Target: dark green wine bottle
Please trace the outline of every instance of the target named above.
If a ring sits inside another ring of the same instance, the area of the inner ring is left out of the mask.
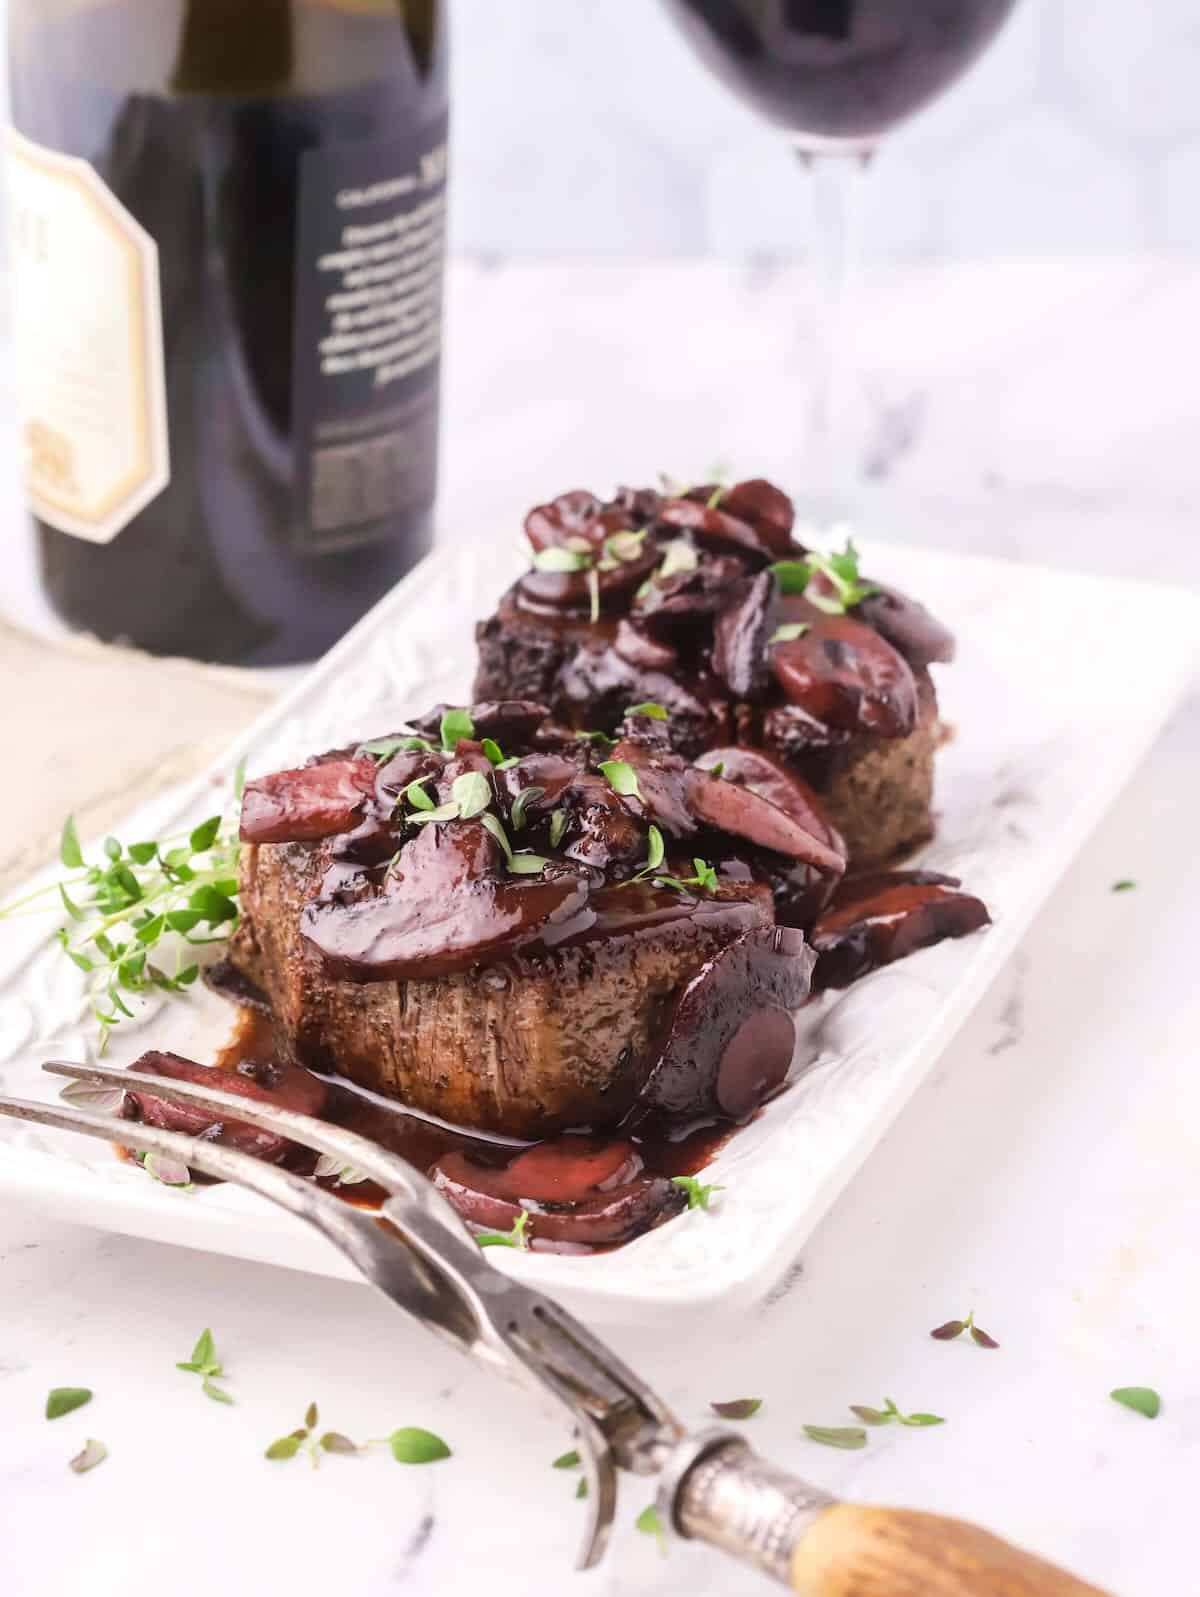
[[[26,488],[49,601],[72,626],[152,651],[232,663],[275,664],[312,658],[329,646],[428,549],[436,478],[447,131],[447,19],[443,0],[8,0],[12,115],[9,157],[17,381]]]

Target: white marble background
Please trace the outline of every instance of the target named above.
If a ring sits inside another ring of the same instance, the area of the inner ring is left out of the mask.
[[[786,255],[803,252],[802,209],[791,159],[780,140],[704,72],[655,0],[450,0],[454,37],[455,168],[452,195],[453,240],[459,252],[492,256]],[[880,258],[1200,249],[1200,12],[1191,0],[1021,0],[1008,26],[967,79],[891,139],[879,172],[867,225],[867,249]]]
[[[792,158],[780,139],[706,74],[654,0],[453,0],[456,51],[454,237],[460,250],[493,254],[633,256],[794,254],[803,250],[802,210]],[[966,79],[891,139],[879,168],[867,225],[867,250],[881,258],[1200,249],[1200,13],[1191,0],[1020,0],[1006,28]]]

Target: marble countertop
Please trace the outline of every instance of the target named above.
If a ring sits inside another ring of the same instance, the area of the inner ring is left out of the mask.
[[[1200,1460],[1200,1389],[1195,1378],[1195,1240],[1200,1222],[1200,1078],[1193,1060],[1200,1009],[1193,959],[1200,863],[1193,842],[1200,714],[1189,702],[1063,881],[997,985],[761,1309],[735,1304],[665,1340],[626,1325],[611,1339],[689,1420],[702,1422],[711,1398],[763,1397],[747,1436],[788,1467],[852,1499],[892,1501],[973,1517],[1127,1597],[1185,1588],[1194,1560],[1189,1503]],[[559,1591],[737,1597],[767,1588],[716,1557],[677,1542],[665,1557],[632,1524],[650,1489],[625,1482],[616,1547],[601,1571],[570,1575],[580,1516],[570,1479],[548,1465],[569,1444],[561,1431],[357,1288],[87,1231],[0,1207],[0,1586],[6,1597],[111,1596],[167,1578],[198,1590],[448,1594],[483,1579],[492,1597]],[[1200,586],[1195,384],[1180,331],[1192,324],[1200,271],[1159,262],[1047,262],[896,270],[866,279],[862,521],[888,537]],[[790,480],[807,351],[795,275],[768,267],[515,267],[474,263],[454,272],[451,301],[444,526],[481,531],[510,522],[514,493],[702,470],[714,457]],[[268,1465],[261,1449],[297,1424],[312,1398],[329,1425],[361,1438],[413,1423],[439,1431],[455,1456],[430,1468],[401,1468],[385,1456]],[[848,1405],[884,1399],[946,1416],[941,1428],[879,1430],[860,1453],[831,1452],[804,1439],[802,1423],[845,1424]],[[236,1406],[210,1404],[173,1364],[211,1324]],[[929,1328],[970,1308],[1002,1344],[996,1353],[930,1340]],[[49,1387],[80,1384],[97,1393],[89,1408],[48,1425],[40,1415]],[[1109,1401],[1112,1386],[1154,1385],[1164,1410],[1153,1424]],[[65,1464],[89,1434],[104,1439],[111,1458],[77,1479]],[[36,622],[14,548],[5,603]],[[1097,672],[1122,669],[1119,638]]]

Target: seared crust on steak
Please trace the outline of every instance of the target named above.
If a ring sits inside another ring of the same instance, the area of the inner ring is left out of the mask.
[[[863,733],[824,748],[791,747],[790,762],[820,796],[826,814],[842,836],[856,871],[876,867],[909,853],[933,835],[932,805],[935,757],[942,738],[935,687],[927,669],[915,670],[919,714],[914,732],[896,740]],[[768,715],[763,721],[762,745],[787,758],[787,740],[772,737],[772,719]]]
[[[639,886],[607,890],[617,901],[596,927],[553,948],[534,943],[509,951],[501,960],[433,980],[354,982],[332,979],[300,931],[301,911],[315,890],[322,866],[319,850],[308,844],[264,844],[243,849],[242,898],[246,918],[230,946],[230,963],[266,994],[291,1059],[307,1068],[333,1073],[453,1123],[530,1138],[578,1126],[612,1127],[626,1115],[657,1064],[655,1042],[670,1004],[695,973],[743,932],[773,925],[770,888],[755,884],[723,888],[713,902],[688,902],[675,893]]]

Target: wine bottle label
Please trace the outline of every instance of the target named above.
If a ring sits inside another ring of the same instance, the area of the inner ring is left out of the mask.
[[[300,546],[316,550],[389,536],[388,517],[432,503],[435,487],[445,221],[446,121],[444,117],[409,137],[306,151],[301,164],[293,394],[296,461],[295,538]]]
[[[95,543],[108,543],[170,482],[170,470],[157,246],[87,163],[38,144],[8,129],[9,238],[18,407],[26,494],[34,514],[55,527]]]

